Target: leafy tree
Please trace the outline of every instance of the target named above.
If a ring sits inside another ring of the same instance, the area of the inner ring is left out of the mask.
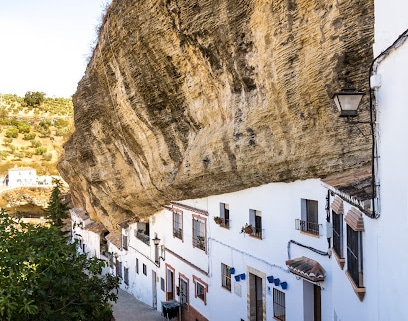
[[[68,213],[69,208],[67,204],[62,202],[62,191],[61,193],[62,184],[60,180],[56,179],[54,182],[54,187],[51,193],[48,205],[45,210],[45,214],[48,219],[50,219],[55,226],[62,227],[63,225],[63,219],[69,218]]]
[[[26,93],[24,99],[25,104],[28,106],[35,107],[41,105],[41,104],[44,100],[45,96],[45,93],[41,92],[33,92],[29,91],[27,92]]]
[[[63,321],[92,320],[109,321],[112,317],[112,311],[110,301],[117,301],[117,294],[112,291],[118,288],[118,278],[109,274],[101,276],[102,268],[107,263],[96,258],[87,259],[85,255],[76,252],[77,243],[69,243],[67,238],[62,235],[58,227],[54,226],[39,225],[35,226],[10,217],[2,208],[0,214],[0,320],[50,321],[59,320]]]

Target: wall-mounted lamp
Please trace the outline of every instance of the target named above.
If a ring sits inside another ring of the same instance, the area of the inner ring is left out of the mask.
[[[161,239],[160,240],[157,236],[157,234],[155,234],[155,238],[152,239],[153,243],[155,246],[155,263],[159,268],[160,266],[160,260],[161,258],[164,262],[165,260],[165,258],[161,255],[159,255],[159,249],[158,249]],[[163,246],[161,247],[162,253],[163,254],[164,252],[164,248]]]
[[[375,200],[377,192],[376,190],[375,167],[375,163],[377,156],[375,124],[375,111],[373,105],[371,88],[369,93],[370,95],[369,105],[370,119],[369,121],[353,121],[349,118],[353,118],[358,116],[358,108],[365,93],[354,89],[347,86],[347,87],[338,92],[335,92],[332,97],[340,113],[339,116],[342,117],[347,117],[346,122],[352,124],[369,124],[371,128],[370,127],[371,141],[371,172],[372,206],[372,211],[368,215],[373,218],[377,218],[375,211]],[[357,127],[358,130],[365,136],[363,132]]]
[[[356,117],[358,114],[358,108],[362,98],[365,94],[363,92],[357,91],[353,88],[344,88],[339,92],[335,92],[332,97],[340,113],[339,117]]]

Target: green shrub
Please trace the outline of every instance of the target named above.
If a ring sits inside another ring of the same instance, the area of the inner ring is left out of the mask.
[[[34,154],[37,155],[42,155],[46,153],[47,152],[47,148],[42,146],[41,147],[37,147],[35,150]]]
[[[31,151],[25,151],[25,157],[28,158],[32,158],[33,154],[33,152]]]
[[[42,146],[42,145],[41,141],[37,140],[33,140],[32,142],[31,140],[31,145],[34,149],[35,148]]]
[[[6,137],[11,138],[17,138],[19,133],[19,130],[17,128],[13,127],[8,129],[7,128],[5,135]]]
[[[24,138],[22,139],[27,140],[31,140],[35,139],[36,135],[35,133],[26,133],[25,135],[24,133]]]
[[[52,153],[46,153],[42,155],[42,158],[47,161],[51,161],[52,159]]]
[[[19,122],[21,123],[18,123],[17,127],[20,133],[29,133],[30,131],[30,125],[28,123],[24,122]]]
[[[4,143],[6,146],[12,143],[13,139],[14,138],[9,138],[7,137],[3,139]]]
[[[14,157],[21,159],[25,157],[25,153],[20,151],[16,151],[13,153]]]

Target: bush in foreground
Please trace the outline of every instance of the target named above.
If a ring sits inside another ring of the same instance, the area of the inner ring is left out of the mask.
[[[110,301],[117,301],[117,295],[111,291],[118,288],[118,279],[110,274],[101,276],[102,267],[107,263],[95,258],[87,259],[85,255],[76,253],[76,244],[68,243],[68,238],[62,235],[61,231],[57,226],[31,225],[12,218],[7,214],[5,210],[1,208],[0,213],[0,320],[24,320],[41,321],[96,320],[107,321],[112,319],[112,312]]]

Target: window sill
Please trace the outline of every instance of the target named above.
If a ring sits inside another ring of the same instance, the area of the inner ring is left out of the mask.
[[[333,255],[337,262],[340,268],[343,270],[345,263],[345,258],[340,258],[337,254],[333,248],[332,247],[332,251]]]
[[[226,286],[221,286],[221,288],[229,292],[230,294],[231,292],[231,288],[225,287]]]
[[[357,287],[353,280],[348,272],[349,271],[345,271],[347,277],[352,286],[355,293],[361,302],[362,301],[363,301],[366,291],[366,288],[364,287]]]
[[[317,234],[316,234],[304,231],[300,231],[300,234],[306,235],[312,237],[317,238],[321,237]]]

